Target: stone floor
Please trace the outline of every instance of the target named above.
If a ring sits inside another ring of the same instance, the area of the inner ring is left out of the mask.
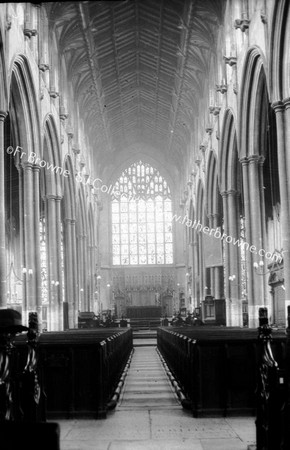
[[[163,367],[155,347],[150,342],[149,346],[136,346],[119,403],[114,411],[109,412],[106,420],[81,420],[59,421],[61,432],[61,450],[195,450],[247,450],[248,446],[255,443],[255,426],[253,417],[225,418],[193,418],[191,413],[182,408]]]

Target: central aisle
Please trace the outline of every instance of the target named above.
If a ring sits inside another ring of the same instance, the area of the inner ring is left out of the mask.
[[[135,347],[132,359],[123,390],[117,410],[124,410],[153,409],[182,408],[166,374],[166,373],[155,346],[149,346],[147,347]]]
[[[156,349],[156,338],[154,344],[147,339],[136,339],[136,343],[119,402],[115,409],[109,412],[106,419],[96,420],[60,420],[61,432],[61,450],[246,450],[248,445],[255,442],[255,427],[254,418],[193,418],[191,413],[182,408],[174,391]]]

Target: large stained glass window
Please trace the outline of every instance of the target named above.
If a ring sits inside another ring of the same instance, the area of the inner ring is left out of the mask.
[[[159,172],[148,164],[139,161],[133,164],[121,174],[112,191],[112,243],[113,265],[173,264],[172,214],[172,204],[169,186]]]

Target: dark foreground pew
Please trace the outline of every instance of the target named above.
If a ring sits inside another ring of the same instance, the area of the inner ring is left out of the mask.
[[[133,347],[132,340],[132,329],[126,329],[118,330],[114,329],[96,329],[70,330],[62,332],[48,332],[40,335],[38,341],[38,364],[45,400],[46,418],[53,420],[60,418],[102,418],[106,417],[108,406]],[[26,350],[25,345],[25,336],[21,335],[15,339],[15,345],[20,355],[20,359],[25,357]]]
[[[22,448],[32,450],[60,450],[60,428],[59,424],[53,422],[41,423],[32,423],[22,422],[6,421],[4,422],[0,422],[0,432],[1,450],[18,450]]]
[[[208,416],[255,415],[256,407],[256,391],[261,350],[261,344],[258,340],[257,330],[253,329],[205,327],[182,328],[172,331],[167,328],[159,328],[157,334],[158,347],[168,366],[178,382],[188,400],[186,404],[191,408],[195,417]],[[272,335],[273,339],[272,346],[274,356],[279,365],[283,369],[286,339],[284,331],[273,331]]]

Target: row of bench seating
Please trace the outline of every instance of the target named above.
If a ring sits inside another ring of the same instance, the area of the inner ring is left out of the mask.
[[[22,326],[20,314],[14,310],[0,310],[0,446],[4,449],[14,450],[28,446],[32,450],[60,450],[60,429],[57,418],[105,418],[108,410],[115,406],[116,391],[119,387],[121,375],[133,348],[132,330],[128,328],[118,329],[114,328],[77,330],[75,329],[62,332],[45,332],[38,335],[38,322],[36,313],[29,313],[29,328]]]
[[[256,396],[257,378],[261,349],[261,345],[258,339],[257,330],[253,329],[239,328],[205,327],[183,328],[171,330],[167,328],[159,328],[157,332],[158,347],[168,366],[183,389],[195,417],[217,415],[223,416],[234,415],[254,415],[256,411]],[[285,361],[285,344],[286,340],[285,331],[276,330],[272,332],[273,340],[272,347],[275,359],[282,369]]]
[[[57,332],[42,333],[38,340],[38,366],[43,388],[43,393],[47,418],[51,419],[79,417],[104,418],[107,413],[109,403],[133,347],[132,334],[132,329],[114,329],[94,329],[72,330]],[[21,335],[14,340],[21,360],[25,358],[25,336]]]

